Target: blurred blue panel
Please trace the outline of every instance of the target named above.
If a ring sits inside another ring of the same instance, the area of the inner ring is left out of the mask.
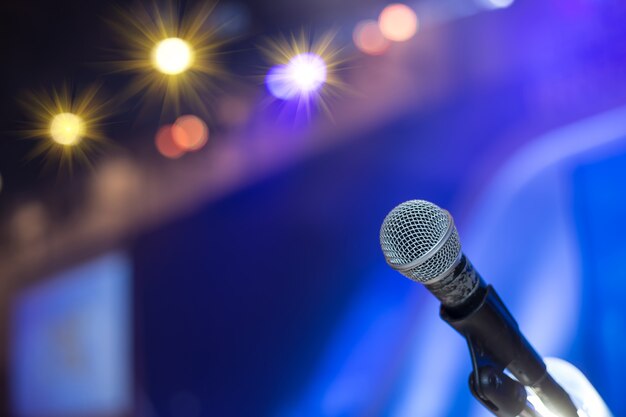
[[[112,416],[129,411],[132,399],[130,306],[131,268],[127,258],[113,253],[57,275],[41,284],[27,290],[18,297],[14,304],[12,319],[10,380],[14,413],[19,417],[62,416]]]
[[[368,415],[380,415],[382,409],[396,384],[397,374],[404,365],[403,360],[414,336],[410,331],[419,301],[414,292],[406,291],[409,280],[389,279],[394,272],[385,267],[373,270],[371,275],[363,279],[364,284],[351,302],[347,314],[336,327],[332,340],[316,369],[310,384],[297,400],[278,414],[284,417]]]
[[[575,173],[575,209],[582,251],[584,284],[584,308],[575,352],[582,369],[594,384],[616,416],[626,415],[626,398],[623,394],[626,371],[626,362],[624,358],[624,347],[626,343],[626,275],[624,267],[626,256],[626,195],[623,190],[626,179],[626,153],[580,167]]]

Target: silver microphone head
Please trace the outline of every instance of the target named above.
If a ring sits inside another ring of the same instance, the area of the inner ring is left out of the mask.
[[[422,283],[430,283],[445,275],[457,262],[461,256],[461,247],[457,231],[452,218],[448,212],[429,202],[422,200],[410,200],[395,207],[384,219],[380,232],[380,241],[381,247],[388,264],[393,268],[412,280]]]

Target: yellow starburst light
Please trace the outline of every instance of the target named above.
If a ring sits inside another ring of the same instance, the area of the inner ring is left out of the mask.
[[[71,146],[78,144],[81,140],[85,133],[85,124],[81,117],[72,113],[66,112],[55,115],[52,119],[50,127],[50,134],[52,139],[56,142],[62,145]]]
[[[180,74],[190,67],[193,61],[193,52],[189,44],[183,40],[179,38],[172,37],[159,42],[155,47],[153,51],[153,62],[158,70],[165,74],[173,75]]]
[[[30,121],[27,128],[22,130],[24,137],[37,139],[38,143],[28,156],[30,159],[43,155],[47,164],[58,164],[61,168],[66,167],[71,169],[74,162],[89,164],[92,153],[108,142],[101,129],[103,121],[111,114],[109,110],[108,102],[99,99],[99,86],[93,86],[81,91],[75,91],[67,85],[59,89],[54,89],[37,93],[28,93],[20,100],[22,105],[29,114]]]
[[[138,5],[131,9],[118,9],[116,18],[107,22],[120,38],[120,47],[116,52],[118,58],[111,61],[115,72],[128,72],[136,75],[126,92],[126,98],[141,94],[147,103],[162,105],[162,110],[173,110],[178,114],[181,110],[181,105],[192,106],[194,111],[206,111],[207,104],[206,99],[217,85],[216,81],[224,79],[225,75],[218,63],[219,49],[225,42],[218,35],[220,28],[209,24],[209,18],[214,6],[204,3],[193,9],[181,9],[172,1],[168,1],[165,7],[160,7],[154,2],[147,6]]]

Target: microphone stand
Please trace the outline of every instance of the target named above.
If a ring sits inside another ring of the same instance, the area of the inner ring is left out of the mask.
[[[472,362],[473,370],[469,377],[469,385],[471,393],[477,400],[498,417],[541,417],[527,398],[527,393],[524,386],[504,373],[504,368],[497,365],[493,359],[483,351],[477,348],[469,336],[467,340]]]
[[[517,324],[492,286],[488,285],[475,294],[471,303],[460,311],[441,306],[440,317],[445,321],[466,339],[469,349],[473,367],[469,380],[470,391],[477,400],[498,417],[541,417],[528,400],[526,386],[532,388],[543,403],[553,412],[562,417],[578,417],[577,408],[568,394],[552,377],[547,371],[545,363],[519,331]],[[503,372],[507,368],[517,379],[510,377]]]

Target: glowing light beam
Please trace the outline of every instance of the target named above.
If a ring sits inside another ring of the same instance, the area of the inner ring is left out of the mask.
[[[85,133],[85,127],[84,122],[77,114],[66,112],[55,115],[52,119],[50,127],[50,134],[52,139],[56,142],[62,145],[71,146],[78,144]]]
[[[173,37],[163,40],[156,45],[153,52],[153,61],[158,70],[165,74],[172,75],[180,74],[189,68],[193,61],[193,52],[188,43],[181,39]]]
[[[28,113],[30,121],[27,128],[20,132],[27,138],[33,138],[38,140],[37,146],[29,153],[28,158],[33,159],[39,156],[43,156],[47,165],[55,162],[59,164],[59,168],[67,168],[71,171],[74,160],[89,165],[91,155],[100,148],[110,143],[101,130],[104,120],[111,115],[111,106],[109,101],[105,101],[99,98],[99,86],[92,86],[79,92],[66,85],[59,89],[54,89],[37,93],[27,93],[19,102]]]
[[[140,95],[147,103],[158,103],[163,111],[173,110],[178,116],[183,105],[193,107],[195,111],[207,113],[208,102],[206,98],[214,92],[227,76],[218,63],[219,49],[226,41],[217,36],[222,27],[208,24],[214,5],[205,2],[194,9],[178,10],[173,0],[167,3],[166,7],[160,8],[154,1],[151,6],[137,5],[131,9],[117,9],[118,16],[108,21],[112,29],[119,35],[121,48],[117,49],[117,57],[110,62],[115,72],[128,72],[136,75],[125,93],[125,99]]]
[[[299,108],[303,106],[309,114],[312,102],[330,115],[327,100],[348,89],[339,78],[337,74],[340,67],[346,60],[341,57],[341,49],[333,47],[334,33],[328,32],[316,38],[305,34],[271,40],[260,47],[272,65],[265,76],[265,85],[272,96],[281,100],[296,102]]]
[[[327,69],[324,60],[318,55],[311,53],[302,53],[292,58],[287,64],[276,66],[269,71],[266,78],[266,82],[269,90],[274,96],[281,99],[288,100],[298,97],[306,97],[318,91],[326,81],[327,75]]]

